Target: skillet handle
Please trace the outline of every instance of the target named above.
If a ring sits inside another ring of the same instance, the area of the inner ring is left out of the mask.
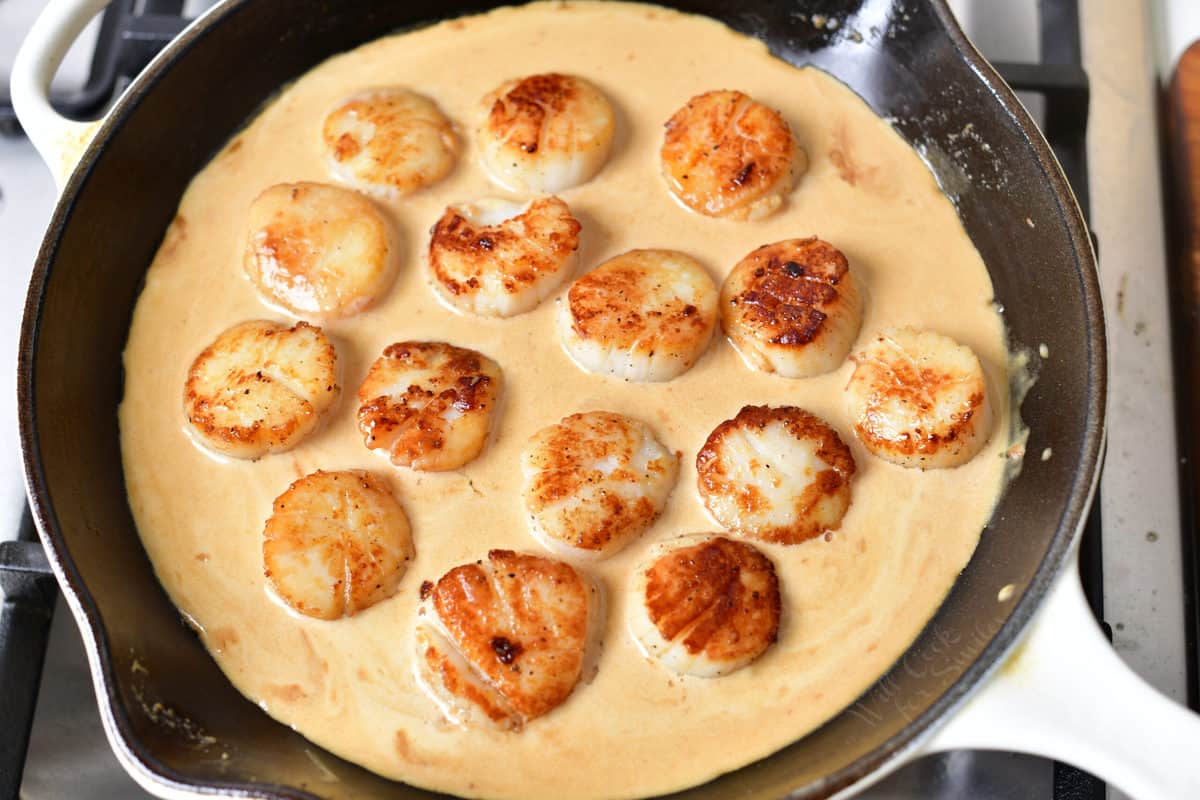
[[[923,746],[925,753],[957,749],[1003,750],[1029,753],[1067,762],[1094,774],[1139,800],[1190,800],[1200,797],[1200,717],[1156,691],[1124,664],[1096,624],[1083,593],[1076,560],[1073,556],[1050,591],[1024,642],[1018,645],[994,674]]]
[[[60,192],[101,122],[77,122],[61,116],[52,106],[49,99],[50,82],[71,45],[93,17],[109,4],[112,0],[51,0],[36,21],[19,50],[11,74],[11,94],[14,110],[24,130],[50,169]]]

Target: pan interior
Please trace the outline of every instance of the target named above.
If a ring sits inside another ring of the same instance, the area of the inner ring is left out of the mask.
[[[482,5],[340,3],[248,1],[230,3],[175,45],[121,105],[69,188],[54,221],[34,281],[21,355],[22,429],[39,521],[94,636],[116,725],[131,755],[170,782],[276,788],[270,796],[421,796],[328,755],[268,718],[232,689],[165,597],[146,561],[126,504],[115,420],[122,391],[121,352],[142,278],[187,182],[235,130],[281,85],[330,56],[390,31],[450,13],[481,10]],[[775,797],[799,788],[801,796],[826,794],[874,767],[960,692],[1012,633],[1005,625],[1016,608],[1025,614],[1080,519],[1098,450],[1103,355],[1094,273],[1073,204],[1012,108],[984,84],[941,26],[944,8],[884,2],[817,3],[814,14],[794,15],[772,3],[669,3],[716,18],[766,40],[776,54],[795,64],[816,64],[848,84],[922,152],[951,196],[989,269],[1015,346],[1046,347],[1052,355],[1022,409],[1035,441],[1056,454],[1050,461],[1031,460],[1003,499],[973,559],[941,611],[903,659],[859,702],[812,735],[766,760],[684,794],[694,797]],[[998,603],[999,588],[1014,585],[1020,600]],[[851,31],[882,30],[879,38],[856,42]]]

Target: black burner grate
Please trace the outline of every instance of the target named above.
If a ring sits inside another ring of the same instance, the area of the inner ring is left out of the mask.
[[[30,514],[26,508],[17,540],[0,542],[0,587],[6,596],[0,614],[0,708],[5,710],[0,736],[0,798],[17,798],[20,787],[24,764],[57,593],[57,589],[42,546],[37,540]]]
[[[87,83],[77,92],[52,96],[52,104],[68,118],[84,120],[97,118],[108,105],[149,62],[155,54],[182,30],[190,20],[182,16],[184,0],[114,0],[103,13]],[[0,134],[16,135],[21,132],[7,91],[0,93]]]
[[[57,594],[51,572],[27,511],[17,541],[0,543],[0,584],[6,595],[0,618],[0,708],[6,709],[4,725],[0,730],[0,800],[18,797],[52,616]],[[1044,132],[1087,216],[1089,202],[1086,149],[1089,90],[1087,75],[1082,68],[1077,0],[1040,0],[1042,64],[996,63],[997,70],[1014,89],[1045,98]],[[183,0],[116,0],[104,12],[88,82],[79,93],[53,98],[57,109],[76,119],[94,118],[188,21],[182,17]],[[1097,500],[1088,519],[1080,551],[1084,587],[1098,620],[1102,614],[1103,578],[1101,568],[1100,512]],[[1105,785],[1097,779],[1068,765],[1054,764],[1053,800],[1100,800],[1105,797]],[[7,96],[0,96],[0,134],[20,133]]]

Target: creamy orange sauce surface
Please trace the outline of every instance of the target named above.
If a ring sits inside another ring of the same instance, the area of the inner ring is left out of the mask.
[[[1001,489],[1009,426],[1005,337],[987,272],[948,200],[916,154],[852,92],[820,71],[795,69],[771,57],[762,44],[705,19],[640,5],[584,2],[506,9],[379,40],[326,62],[285,89],[190,185],[147,277],[125,352],[126,392],[119,414],[130,507],[159,578],[235,685],[275,717],[331,751],[397,780],[462,795],[514,798],[629,797],[680,789],[762,757],[809,732],[854,700],[898,658],[934,612],[970,556]],[[974,348],[987,370],[999,421],[987,448],[962,468],[921,473],[870,456],[855,439],[841,399],[851,364],[818,378],[791,380],[750,370],[720,335],[692,370],[665,384],[633,384],[582,372],[563,353],[552,321],[558,294],[529,313],[506,320],[459,316],[440,304],[426,280],[427,232],[449,203],[500,195],[479,166],[471,132],[483,112],[479,98],[506,79],[550,70],[582,75],[604,90],[617,112],[617,136],[610,161],[591,182],[561,193],[583,225],[579,274],[630,248],[674,248],[699,259],[718,283],[747,252],[767,242],[816,234],[842,249],[868,293],[860,342],[887,325],[929,326]],[[433,97],[459,128],[464,153],[447,180],[384,207],[400,237],[400,276],[384,301],[365,313],[326,325],[341,359],[343,394],[327,425],[293,451],[250,462],[215,459],[194,445],[184,431],[181,393],[189,363],[221,330],[249,318],[285,319],[261,301],[241,269],[247,207],[263,188],[282,181],[330,181],[319,135],[324,115],[347,95],[387,85],[401,85]],[[605,590],[606,615],[595,677],[579,686],[562,706],[516,733],[459,728],[445,721],[414,679],[412,637],[420,583],[498,547],[543,553],[529,531],[520,495],[519,452],[533,432],[571,413],[600,408],[644,419],[669,448],[682,452],[680,477],[662,517],[645,535],[610,560],[579,566]],[[708,680],[674,675],[642,656],[626,630],[631,570],[655,541],[716,527],[696,494],[695,454],[710,431],[746,404],[798,405],[827,419],[850,445],[858,465],[851,508],[837,533],[796,546],[760,545],[777,566],[784,598],[780,640],[752,665],[730,676]],[[262,531],[274,498],[308,471],[368,468],[387,479],[411,519],[416,555],[395,596],[352,618],[329,622],[299,617],[270,597],[262,571]],[[409,339],[441,340],[477,349],[500,363],[506,381],[494,439],[480,457],[454,473],[430,474],[398,469],[365,448],[355,425],[354,393],[368,366],[388,343]],[[658,171],[663,122],[692,95],[719,88],[739,89],[783,113],[811,162],[781,212],[757,222],[722,221],[689,213],[671,199]]]

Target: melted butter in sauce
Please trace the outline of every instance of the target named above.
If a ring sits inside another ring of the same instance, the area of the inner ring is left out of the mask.
[[[638,5],[577,3],[504,10],[383,39],[332,59],[291,85],[195,178],[147,277],[125,352],[127,383],[119,420],[131,506],[158,577],[239,689],[316,743],[388,776],[451,793],[517,798],[622,797],[675,790],[760,758],[810,731],[852,701],[902,653],[934,611],[969,558],[1001,488],[1010,420],[1005,392],[994,393],[1000,426],[985,450],[964,468],[913,472],[870,457],[854,438],[840,398],[851,364],[822,377],[794,381],[748,370],[728,343],[719,339],[690,371],[667,384],[628,384],[579,371],[561,350],[553,325],[554,299],[513,320],[459,317],[438,303],[424,276],[427,232],[449,203],[502,194],[487,181],[470,138],[482,95],[508,77],[555,70],[583,75],[607,93],[619,117],[611,162],[589,183],[562,193],[582,223],[581,271],[634,247],[677,248],[698,259],[718,281],[755,246],[816,234],[842,249],[869,292],[860,341],[886,325],[927,325],[972,347],[989,370],[992,387],[1007,387],[1005,340],[987,272],[948,201],[916,154],[851,91],[819,71],[795,69],[769,56],[763,45],[707,20]],[[386,207],[401,242],[402,267],[394,289],[376,309],[326,326],[342,360],[344,393],[328,424],[294,451],[253,462],[215,461],[192,444],[183,431],[180,396],[189,362],[216,334],[237,321],[280,317],[259,300],[240,267],[247,207],[263,188],[282,181],[329,181],[319,134],[324,114],[349,94],[396,83],[429,95],[458,124],[465,152],[447,180]],[[683,453],[680,478],[661,521],[616,558],[582,568],[604,587],[608,609],[597,673],[558,709],[516,734],[454,728],[416,687],[410,640],[420,584],[495,547],[541,552],[528,530],[520,499],[519,453],[530,434],[570,413],[596,409],[626,413],[647,421],[666,445]],[[785,605],[779,641],[759,661],[731,676],[709,680],[672,675],[642,657],[626,630],[628,573],[656,540],[716,528],[696,494],[695,453],[713,427],[748,404],[797,404],[827,419],[851,446],[858,464],[853,505],[836,535],[792,547],[764,546],[779,571]],[[274,497],[301,475],[316,469],[369,468],[387,477],[411,519],[417,555],[396,596],[353,618],[332,622],[299,618],[267,595],[261,561],[261,531]],[[435,338],[478,349],[501,363],[506,387],[495,439],[481,457],[456,473],[428,474],[394,469],[365,448],[355,427],[353,395],[370,362],[392,341]],[[809,155],[810,167],[780,213],[752,224],[704,218],[675,204],[658,174],[663,122],[692,95],[717,88],[736,88],[781,111]]]

